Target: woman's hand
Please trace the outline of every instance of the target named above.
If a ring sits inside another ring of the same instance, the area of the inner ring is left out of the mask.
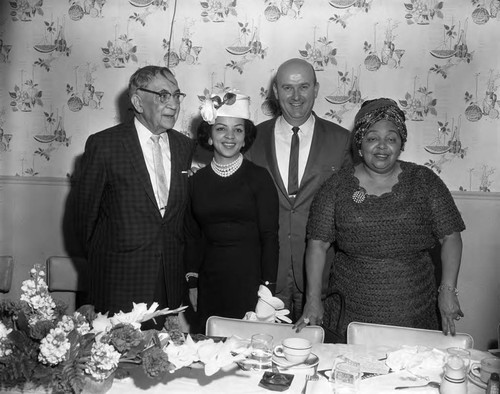
[[[441,284],[439,288],[438,300],[438,304],[442,320],[442,329],[445,336],[449,333],[455,336],[455,320],[459,320],[464,315],[460,308],[456,289],[461,261],[462,247],[462,240],[459,232],[455,232],[445,236],[441,241],[441,251],[442,271]]]
[[[197,311],[197,305],[198,291],[197,287],[193,288],[190,288],[189,291],[189,298],[193,308],[196,313]]]
[[[322,287],[322,278],[326,257],[326,253],[331,243],[319,240],[310,239],[307,244],[306,253],[306,301],[302,315],[293,326],[298,333],[309,324],[322,324],[324,309],[321,301]]]
[[[458,297],[453,289],[443,288],[439,291],[438,300],[438,304],[441,315],[442,323],[442,331],[446,336],[449,332],[453,337],[456,332],[455,324],[455,320],[460,320],[460,318],[464,316],[459,304]]]
[[[312,298],[306,302],[302,315],[293,326],[296,330],[296,332],[300,332],[303,328],[310,324],[313,325],[321,325],[323,321],[324,309],[321,299],[317,298]]]

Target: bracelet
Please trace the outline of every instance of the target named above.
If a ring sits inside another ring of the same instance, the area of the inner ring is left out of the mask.
[[[185,275],[185,278],[188,283],[189,282],[189,278],[191,277],[198,278],[198,273],[192,272],[190,272]]]
[[[447,284],[441,284],[438,288],[438,292],[439,294],[442,290],[446,290],[454,292],[454,293],[457,297],[459,292],[457,288]]]

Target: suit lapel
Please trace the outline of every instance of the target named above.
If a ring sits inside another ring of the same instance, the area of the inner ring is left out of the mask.
[[[265,152],[269,166],[270,171],[276,183],[280,193],[287,199],[291,202],[289,198],[287,187],[285,185],[279,170],[276,153],[275,136],[275,132],[276,118],[271,128],[271,132],[267,134],[268,140],[264,142],[264,146]]]
[[[175,192],[178,188],[179,177],[175,175],[181,173],[180,164],[178,158],[178,154],[181,147],[179,145],[175,135],[173,132],[167,132],[168,139],[169,139],[170,157],[171,164],[170,183],[168,200],[166,210],[162,220],[167,220],[168,216],[175,212],[175,206],[177,199],[177,195]]]
[[[314,167],[318,165],[318,163],[323,163],[322,155],[329,154],[324,148],[326,145],[325,134],[323,126],[318,118],[314,113],[315,119],[315,123],[311,145],[304,173],[300,183],[299,190],[296,197],[295,204],[296,205],[309,197],[311,188],[309,187],[314,178],[315,172]]]
[[[131,162],[144,189],[150,200],[154,206],[155,210],[159,212],[156,200],[148,171],[135,127],[132,122],[126,124],[126,131],[123,135],[123,142],[125,150],[127,151]]]

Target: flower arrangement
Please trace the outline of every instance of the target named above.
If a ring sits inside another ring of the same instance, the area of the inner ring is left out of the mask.
[[[167,316],[168,331],[140,330],[141,323],[160,315],[176,314],[186,308],[156,310],[158,306],[155,302],[149,309],[145,304],[133,304],[132,312],[121,312],[111,317],[95,312],[91,305],[83,306],[71,315],[64,315],[65,306],[53,300],[48,290],[43,269],[37,264],[31,271],[31,279],[22,282],[22,295],[19,302],[2,300],[0,307],[0,389],[41,387],[54,393],[80,393],[92,382],[100,382],[126,376],[128,372],[123,368],[127,363],[140,364],[148,376],[154,377],[166,372],[172,372],[188,364],[185,362],[206,361],[210,366],[206,371],[213,374],[222,366],[237,360],[233,355],[235,346],[222,348],[211,340],[195,343],[189,335],[187,339],[175,323],[176,316]],[[205,350],[201,357],[198,352],[203,346]]]

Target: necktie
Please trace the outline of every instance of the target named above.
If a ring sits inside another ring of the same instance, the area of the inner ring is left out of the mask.
[[[295,196],[299,188],[298,173],[299,149],[299,145],[300,143],[298,134],[299,128],[295,126],[291,128],[293,132],[291,143],[290,156],[289,164],[288,181],[288,194],[291,196]]]
[[[167,206],[168,197],[168,193],[167,180],[164,167],[163,162],[161,147],[159,141],[161,137],[160,135],[152,135],[151,139],[153,142],[153,157],[155,174],[159,208],[162,209]]]

